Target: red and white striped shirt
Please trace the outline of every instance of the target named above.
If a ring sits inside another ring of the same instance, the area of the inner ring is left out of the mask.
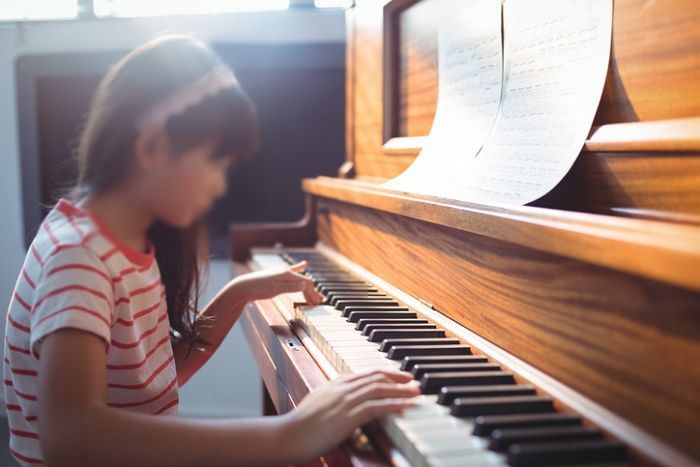
[[[4,391],[10,431],[10,451],[23,466],[43,464],[37,418],[38,371],[42,337],[62,328],[75,328],[96,334],[106,341],[108,406],[152,414],[176,414],[178,404],[178,387],[164,289],[152,246],[148,253],[141,253],[125,245],[105,228],[96,217],[62,199],[47,216],[31,245],[16,284],[7,315],[4,369]]]

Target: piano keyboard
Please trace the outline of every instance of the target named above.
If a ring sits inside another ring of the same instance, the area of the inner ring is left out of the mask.
[[[624,444],[606,439],[598,429],[583,426],[578,415],[556,411],[552,399],[537,394],[533,387],[516,383],[513,374],[490,362],[486,356],[473,355],[470,348],[392,297],[318,252],[292,252],[255,258],[262,267],[307,261],[306,274],[312,278],[317,290],[324,294],[326,301],[321,306],[296,308],[295,315],[318,348],[338,372],[355,373],[381,369],[398,369],[412,373],[420,385],[422,394],[415,405],[406,409],[403,414],[384,417],[381,423],[389,438],[413,466],[433,467],[480,466],[588,465],[592,464],[629,465]]]

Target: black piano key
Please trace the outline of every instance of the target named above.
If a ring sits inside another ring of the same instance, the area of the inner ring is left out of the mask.
[[[362,311],[353,311],[346,316],[349,322],[357,322],[361,319],[367,319],[371,318],[375,319],[380,318],[384,319],[387,318],[394,318],[403,319],[416,318],[417,314],[414,312],[410,312],[407,310],[374,311],[370,310]]]
[[[622,461],[626,459],[626,448],[622,443],[608,440],[594,440],[590,441],[577,441],[542,443],[525,443],[511,445],[507,455],[508,462],[511,466],[518,467],[541,465],[559,465],[593,463],[611,462]]]
[[[376,288],[369,286],[360,286],[326,285],[322,285],[316,288],[322,293],[327,296],[333,294],[335,295],[343,293],[348,293],[379,292]]]
[[[514,444],[538,442],[539,443],[556,441],[583,440],[597,440],[602,439],[602,434],[598,429],[579,426],[564,426],[562,427],[548,427],[526,428],[495,430],[491,433],[489,440],[489,449],[500,452],[508,450],[510,446]]]
[[[303,271],[310,274],[333,275],[347,275],[348,272],[335,266],[321,263],[317,264],[311,263],[307,263],[307,267]]]
[[[356,323],[355,329],[359,331],[363,331],[366,326],[372,324],[424,324],[429,322],[424,319],[361,319]]]
[[[361,298],[356,299],[348,299],[340,300],[336,302],[335,307],[339,310],[343,311],[346,307],[361,306],[367,307],[394,306],[399,306],[399,303],[391,298],[374,298],[376,299],[368,298],[365,299]]]
[[[321,279],[311,278],[312,282],[316,288],[322,287],[324,284],[332,282],[337,284],[337,280],[332,281],[326,280]],[[342,281],[342,282],[349,285],[362,285],[365,283],[364,282],[356,280],[349,279]]]
[[[455,399],[451,406],[451,415],[458,417],[474,417],[484,415],[497,415],[531,413],[545,413],[554,411],[552,400],[544,396],[532,395],[528,396],[487,397],[479,398],[459,398]]]
[[[392,300],[389,296],[380,292],[365,293],[351,294],[346,293],[342,294],[336,294],[326,295],[327,300],[332,306],[337,306],[340,301],[349,300],[385,300],[389,301]]]
[[[490,385],[488,386],[459,386],[443,387],[440,392],[438,399],[439,405],[451,405],[454,400],[458,398],[475,397],[498,397],[511,396],[536,395],[535,387],[523,385]]]
[[[357,290],[371,290],[375,289],[371,285],[363,283],[351,284],[346,283],[348,282],[322,282],[315,287],[321,292],[330,292],[335,290],[339,291],[346,290],[350,291]]]
[[[315,288],[326,297],[333,297],[339,294],[349,294],[366,293],[364,292],[373,293],[377,293],[377,291],[372,289],[364,289],[366,288],[351,290],[339,290],[335,287],[329,287],[319,286]]]
[[[376,291],[357,290],[355,291],[348,291],[338,292],[332,291],[327,293],[326,296],[330,298],[331,297],[336,299],[336,301],[343,299],[355,300],[358,299],[375,299],[377,298],[394,299],[382,292]]]
[[[400,347],[413,346],[453,346],[461,344],[457,338],[446,338],[420,338],[404,339],[400,338],[392,339],[385,339],[380,345],[379,351],[386,353],[390,353],[393,347],[402,346]]]
[[[347,272],[339,271],[337,272],[319,272],[312,274],[314,279],[325,282],[340,282],[347,283],[347,281],[358,282],[364,282],[361,278],[353,274]]]
[[[342,282],[337,283],[333,282],[325,282],[318,286],[320,287],[324,287],[330,291],[334,291],[341,292],[345,291],[349,292],[362,291],[366,290],[369,291],[379,291],[374,285],[368,283],[356,284],[350,284]]]
[[[405,330],[399,329],[395,330],[387,329],[376,329],[370,333],[368,340],[371,342],[381,342],[386,339],[397,338],[434,338],[445,337],[445,330],[429,329]]]
[[[368,289],[374,289],[375,287],[371,284],[359,280],[348,283],[347,281],[341,281],[337,282],[331,281],[324,281],[317,286],[320,288],[322,287],[328,289],[345,289],[354,290],[361,289],[359,290]]]
[[[355,306],[351,307],[346,307],[342,312],[342,316],[348,318],[352,313],[357,312],[409,312],[408,308],[404,306]],[[415,318],[415,313],[413,313],[413,314]],[[395,318],[399,318],[398,316]]]
[[[443,363],[439,364],[419,364],[414,366],[411,372],[416,379],[421,379],[424,374],[430,372],[451,372],[474,371],[500,371],[501,367],[497,364],[487,363],[450,363],[446,364]]]
[[[340,283],[349,285],[352,284],[359,285],[363,285],[366,283],[360,279],[349,276],[338,277],[330,277],[317,275],[312,278],[312,281],[317,287],[326,283]]]
[[[410,372],[416,364],[422,364],[463,363],[487,363],[488,359],[484,356],[466,355],[451,355],[446,356],[417,356],[407,357],[402,360],[400,370]]]
[[[580,425],[581,420],[580,417],[574,414],[560,413],[540,413],[536,414],[503,415],[483,416],[475,417],[473,434],[477,436],[489,436],[492,431],[496,429],[505,429],[525,427],[567,426],[576,425]]]
[[[425,394],[438,394],[442,387],[464,385],[485,385],[514,384],[515,382],[512,373],[500,371],[488,371],[486,372],[450,372],[428,373],[421,378],[420,384],[421,392]]]
[[[428,329],[437,329],[437,325],[430,323],[415,323],[409,324],[403,323],[405,324],[374,324],[366,326],[362,333],[363,335],[368,336],[372,333],[371,332],[377,329],[394,330],[405,330]]]
[[[467,355],[471,354],[471,350],[469,346],[463,345],[408,345],[404,346],[392,346],[388,353],[388,358],[392,360],[402,360],[408,356],[414,356],[461,355]]]

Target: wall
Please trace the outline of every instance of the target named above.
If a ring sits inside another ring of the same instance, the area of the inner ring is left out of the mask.
[[[18,126],[16,105],[15,60],[19,55],[121,50],[130,48],[161,32],[178,32],[195,33],[205,40],[220,43],[272,42],[279,43],[344,42],[344,19],[341,11],[321,11],[310,9],[297,11],[235,14],[211,16],[85,21],[62,21],[0,24],[0,214],[2,221],[0,232],[0,301],[4,321],[7,304],[24,256]],[[233,415],[254,415],[259,407],[259,384],[253,362],[238,330],[234,328],[222,347],[209,364],[184,387],[181,411],[184,415],[224,416]],[[229,278],[226,262],[221,262],[212,266],[212,282],[215,289]],[[0,336],[4,341],[4,326],[0,326]]]

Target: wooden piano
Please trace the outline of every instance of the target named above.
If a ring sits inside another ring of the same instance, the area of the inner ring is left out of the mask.
[[[591,133],[572,170],[554,190],[530,206],[499,208],[382,189],[378,183],[402,172],[413,161],[429,131],[435,110],[437,79],[435,16],[444,3],[439,0],[358,0],[347,12],[346,159],[337,176],[303,180],[308,212],[298,223],[230,226],[232,258],[239,272],[307,258],[319,288],[336,299],[319,314],[300,314],[291,295],[249,304],[241,321],[265,382],[269,412],[286,412],[311,390],[336,373],[390,364],[412,369],[420,380],[428,401],[413,418],[377,421],[323,460],[330,465],[458,465],[631,464],[676,466],[700,464],[700,3],[695,0],[615,0],[614,5],[613,46],[606,84]],[[332,322],[352,330],[365,341],[345,356],[322,323]],[[378,348],[386,338],[391,345],[367,354],[371,337]],[[427,340],[393,342],[396,337]]]

